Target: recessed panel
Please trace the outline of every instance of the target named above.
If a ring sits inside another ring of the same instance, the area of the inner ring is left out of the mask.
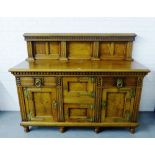
[[[44,92],[46,93],[40,92],[34,92],[33,94],[33,98],[35,110],[35,115],[38,116],[51,116],[52,114],[52,94],[49,92]]]
[[[78,108],[80,109],[76,108],[69,108],[69,117],[72,118],[76,118],[87,117],[87,109],[85,108]]]
[[[84,58],[88,59],[91,58],[92,54],[92,43],[90,42],[69,42],[67,45],[67,51],[69,58],[77,58],[81,59],[79,58]]]
[[[112,92],[114,93],[110,92],[108,93],[107,94],[107,104],[106,113],[106,117],[123,117],[124,108],[125,98],[126,93]]]
[[[108,56],[112,55],[111,54],[112,49],[113,51],[112,44],[109,42],[101,42],[99,48],[100,53],[99,53],[101,57]]]
[[[85,82],[68,82],[68,91],[87,91],[87,84],[89,83]]]
[[[115,43],[114,54],[114,55],[119,56],[125,56],[125,55],[127,51],[127,43],[117,42],[119,43]]]
[[[32,45],[35,45],[33,46],[34,48],[33,49],[36,54],[45,54],[46,52],[46,48],[45,50],[46,46],[45,48],[45,42],[36,42]]]
[[[111,59],[109,60],[121,59],[119,60],[125,59],[127,51],[127,42],[100,42],[99,49],[99,54],[101,59],[106,59],[104,60],[108,59],[106,60]]]
[[[49,54],[54,55],[59,55],[60,53],[60,42],[49,42]]]

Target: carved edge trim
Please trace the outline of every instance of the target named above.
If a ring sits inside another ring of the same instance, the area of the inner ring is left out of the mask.
[[[58,110],[59,108],[58,113],[58,121],[64,121],[63,106],[63,91],[62,84],[63,86],[62,77],[61,78],[60,76],[56,78],[56,82],[57,90],[58,94],[57,92],[57,100],[59,104],[58,105]]]
[[[28,41],[133,41],[135,40],[135,36],[24,36],[25,40]]]
[[[73,75],[80,76],[93,76],[97,75],[104,76],[128,76],[126,75],[131,76],[144,76],[148,73],[146,72],[38,72],[40,71],[36,72],[16,72],[12,71],[11,73],[16,76],[20,76],[24,75],[22,76],[28,75],[26,76],[31,76],[35,75],[36,76],[44,75],[51,76],[49,75],[56,76],[68,76],[72,75],[75,76]]]

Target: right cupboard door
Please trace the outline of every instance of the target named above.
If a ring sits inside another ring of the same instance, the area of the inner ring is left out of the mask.
[[[135,97],[135,89],[133,88],[119,88],[113,87],[115,88],[109,88],[103,89],[102,94],[102,102],[101,107],[102,105],[101,112],[101,121],[104,122],[127,122],[131,121],[132,116],[133,108]]]

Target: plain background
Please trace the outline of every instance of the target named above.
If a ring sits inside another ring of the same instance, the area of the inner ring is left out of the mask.
[[[115,17],[155,17],[155,10],[154,8],[155,4],[155,0],[124,0],[89,0],[41,0],[12,0],[1,0],[0,11],[0,16],[3,17],[63,17],[104,17],[108,16]],[[97,154],[117,154],[121,155],[141,154],[153,154],[154,150],[155,139],[148,139],[144,138],[138,139],[93,139],[54,139],[49,139],[0,139],[1,153],[4,154],[14,154],[19,155],[24,154],[35,154],[39,155],[52,153],[59,154],[65,154],[69,155],[74,153],[75,155],[84,154],[94,155]],[[151,90],[146,93],[151,93]],[[154,26],[152,23],[152,29]],[[101,31],[104,31],[103,27]],[[153,39],[154,32],[152,36]]]
[[[144,78],[143,90],[142,92],[140,110],[143,111],[153,111],[155,107],[155,97],[154,93],[155,81],[155,24],[155,18],[94,18],[33,18],[26,18],[0,18],[0,67],[1,65],[0,74],[0,93],[1,97],[0,102],[0,110],[9,111],[15,111],[19,110],[19,107],[17,94],[15,80],[14,76],[9,73],[8,69],[26,59],[27,55],[26,43],[23,37],[23,33],[29,32],[36,33],[34,32],[45,33],[81,33],[136,33],[137,35],[136,39],[134,43],[133,52],[133,58],[137,61],[149,68],[152,71]]]

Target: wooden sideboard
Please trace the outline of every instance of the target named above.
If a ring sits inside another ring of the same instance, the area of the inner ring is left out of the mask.
[[[132,46],[136,35],[132,33],[124,34],[74,34],[30,34],[23,34],[27,43],[28,58],[18,65],[9,70],[16,78],[19,101],[22,120],[21,123],[27,133],[29,130],[29,126],[58,126],[63,133],[66,127],[72,127],[76,126],[89,127],[94,127],[95,132],[99,132],[102,127],[128,127],[133,134],[138,124],[137,120],[139,108],[143,79],[149,70],[137,62],[132,59]]]

